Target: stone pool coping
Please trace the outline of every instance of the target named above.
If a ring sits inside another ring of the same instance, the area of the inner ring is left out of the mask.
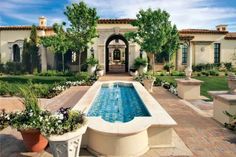
[[[126,83],[132,84],[149,112],[151,116],[149,117],[136,117],[132,120],[128,122],[124,123],[120,122],[111,123],[104,120],[100,117],[87,117],[88,121],[88,127],[93,130],[95,130],[101,133],[108,134],[120,134],[124,135],[133,134],[141,132],[145,130],[151,126],[166,127],[174,126],[178,124],[170,117],[170,116],[161,106],[149,93],[139,82],[133,81],[98,81],[93,84],[93,85],[73,108],[79,110],[84,111],[85,114],[87,114],[93,102],[97,96],[100,90],[102,84],[113,83],[117,82]]]

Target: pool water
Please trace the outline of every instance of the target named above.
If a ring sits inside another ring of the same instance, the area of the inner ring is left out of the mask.
[[[95,99],[87,115],[87,116],[94,117],[100,117],[109,122],[117,122],[115,121],[123,122],[127,122],[131,121],[134,117],[141,117],[150,116],[149,112],[148,111],[139,96],[132,84],[124,83],[114,83],[112,84],[103,84],[100,90],[98,95]]]

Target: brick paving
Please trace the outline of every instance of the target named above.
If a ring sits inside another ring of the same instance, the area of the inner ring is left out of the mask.
[[[175,128],[176,132],[181,138],[194,155],[194,157],[236,157],[236,134],[234,134],[230,131],[224,128],[222,125],[211,118],[207,117],[203,117],[187,106],[181,101],[178,97],[174,96],[164,89],[159,87],[155,87],[152,95],[158,100],[158,101],[167,111],[178,124]],[[1,149],[0,155],[1,157],[18,156],[36,156],[51,157],[48,150],[42,153],[38,154],[32,154],[28,153],[25,155],[23,154],[19,155],[20,152],[24,152],[25,150],[24,146],[23,146],[21,137],[17,131],[8,128],[0,132],[0,151]],[[46,101],[48,107],[54,110],[59,107],[63,106],[64,103],[73,105],[77,101],[78,101],[87,90],[85,87],[82,89],[72,89],[68,92],[71,94],[65,93],[61,95],[62,101],[57,101],[56,105],[50,101]],[[120,80],[132,80],[132,77],[125,75],[109,75],[101,78],[100,81],[111,80],[116,80],[118,76]],[[159,157],[155,149],[153,149],[144,154],[143,157]],[[10,98],[8,104],[3,107],[14,109],[14,107],[9,107],[12,105],[19,106],[17,107],[21,108],[15,100]],[[91,154],[84,150],[82,150],[82,156],[90,156]],[[0,98],[0,107],[2,107],[3,102]],[[3,101],[7,102],[6,100]]]
[[[178,97],[174,96],[164,89],[160,87],[155,87],[152,95],[154,96],[166,111],[170,114],[173,119],[175,119],[178,124],[175,128],[176,132],[181,138],[189,149],[191,150],[195,157],[236,157],[236,134],[230,131],[225,128],[219,123],[213,119],[208,117],[203,117],[187,106],[182,103]]]

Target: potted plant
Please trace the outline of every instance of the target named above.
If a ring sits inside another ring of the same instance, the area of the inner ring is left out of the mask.
[[[131,67],[130,68],[130,74],[131,76],[135,77],[139,74],[138,73],[137,69],[133,66]]]
[[[155,76],[154,78],[153,74],[149,73],[147,73],[143,75],[143,82],[144,86],[149,92],[153,92],[153,85],[155,80]]]
[[[98,76],[103,76],[104,74],[104,69],[100,64],[97,68],[96,73]]]
[[[90,75],[94,75],[95,73],[98,62],[99,61],[92,56],[90,57],[86,60],[86,62],[88,66],[88,72]]]
[[[38,152],[44,150],[48,143],[47,139],[40,133],[40,128],[42,125],[42,121],[47,114],[48,116],[49,112],[47,111],[41,110],[38,104],[38,101],[36,96],[28,89],[21,89],[21,93],[23,94],[23,101],[22,101],[25,106],[25,110],[24,110],[20,112],[10,113],[10,123],[9,121],[10,126],[17,129],[21,134],[23,138],[23,141],[25,145],[28,149],[29,151]]]
[[[137,70],[138,68],[138,72],[140,76],[141,75],[147,72],[148,68],[148,62],[146,58],[143,58],[139,57],[135,59],[135,61],[134,65]]]
[[[79,156],[79,152],[82,138],[82,136],[86,131],[87,127],[86,120],[84,114],[79,111],[73,110],[69,108],[62,108],[57,112],[55,113],[50,115],[44,119],[44,123],[41,128],[41,130],[42,134],[46,136],[48,139],[50,148],[54,157],[74,157]]]
[[[163,67],[164,69],[165,70],[169,72],[170,75],[171,73],[171,72],[174,67],[173,63],[165,63]]]

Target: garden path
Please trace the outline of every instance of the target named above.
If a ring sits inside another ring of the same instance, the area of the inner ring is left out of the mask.
[[[154,96],[162,106],[178,124],[175,128],[176,133],[181,137],[187,147],[191,150],[195,157],[236,157],[236,134],[223,127],[222,125],[210,117],[204,117],[197,113],[192,109],[185,105],[182,100],[175,96],[171,94],[166,90],[160,87],[155,87],[152,95]],[[157,153],[154,149],[147,152],[143,157],[155,157]],[[205,108],[209,106],[206,104]]]

